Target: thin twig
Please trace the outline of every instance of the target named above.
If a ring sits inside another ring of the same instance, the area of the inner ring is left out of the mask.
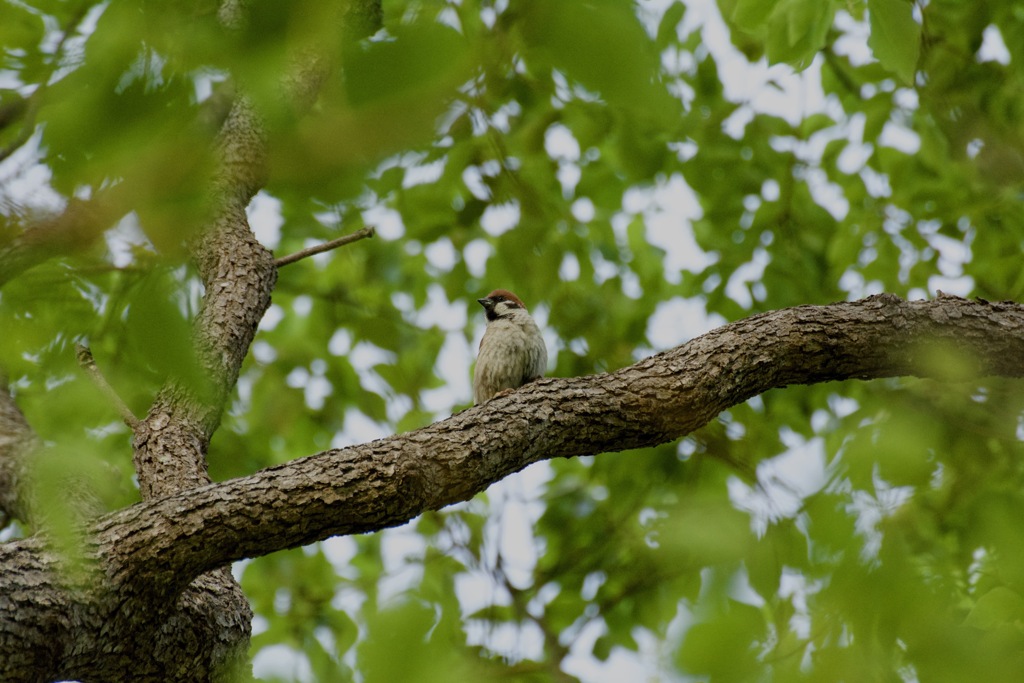
[[[354,233],[317,245],[299,251],[292,254],[275,260],[275,266],[279,268],[310,256],[337,248],[365,238],[373,237],[375,234],[375,227],[369,226]]]
[[[90,349],[84,345],[75,343],[76,356],[79,364],[107,398],[116,408],[125,424],[135,432],[141,428],[142,424],[101,373],[96,364]]]

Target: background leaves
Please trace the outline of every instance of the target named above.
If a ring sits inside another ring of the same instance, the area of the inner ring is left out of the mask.
[[[200,224],[221,99],[241,84],[265,112],[271,152],[269,184],[250,210],[259,237],[280,255],[373,224],[378,237],[284,268],[224,423],[210,446],[210,472],[219,480],[326,448],[420,427],[469,403],[468,371],[483,322],[474,300],[497,285],[515,290],[544,325],[555,376],[603,372],[757,311],[890,292],[913,298],[949,292],[1020,301],[1024,168],[1024,22],[1014,2],[746,0],[700,3],[417,1],[384,2],[384,30],[358,41],[342,29],[345,2],[252,3],[251,22],[240,34],[221,31],[213,3],[2,3],[2,63],[13,80],[0,90],[0,108],[16,122],[0,128],[0,146],[31,130],[31,161],[3,166],[4,240],[43,207],[16,198],[14,187],[33,168],[56,202],[120,185],[138,210],[91,250],[32,269],[6,286],[0,298],[0,360],[41,438],[113,468],[116,484],[100,490],[109,507],[132,501],[127,433],[73,365],[72,342],[87,340],[108,377],[138,413],[168,375],[194,372],[183,338],[202,294],[179,246]],[[909,380],[786,388],[756,398],[675,445],[535,466],[468,503],[422,517],[405,528],[260,558],[237,568],[257,615],[253,648],[259,676],[379,680],[515,676],[517,680],[659,678],[666,680],[1019,680],[1024,559],[1020,552],[1022,398],[1013,382]],[[291,54],[310,44],[340,62],[311,113],[296,119],[280,97]]]

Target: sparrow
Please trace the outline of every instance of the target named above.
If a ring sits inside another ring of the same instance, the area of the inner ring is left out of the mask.
[[[540,331],[521,300],[514,294],[506,290],[497,289],[478,301],[485,309],[487,321],[486,329],[480,343],[473,379],[474,400],[477,405],[503,393],[507,393],[543,376],[547,365],[547,349]]]

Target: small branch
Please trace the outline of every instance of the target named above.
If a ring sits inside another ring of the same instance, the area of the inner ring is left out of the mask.
[[[125,424],[134,432],[138,432],[142,424],[101,373],[96,364],[90,349],[83,345],[75,343],[76,356],[79,364],[86,372],[91,379],[116,408]]]
[[[275,260],[275,266],[279,268],[310,256],[328,251],[351,243],[365,238],[369,238],[375,236],[375,227],[369,226],[349,235],[344,236],[318,245],[301,250],[292,254]]]
[[[51,258],[67,255],[83,250],[95,242],[107,228],[131,210],[131,203],[134,199],[122,183],[99,191],[89,200],[72,198],[59,215],[34,221],[19,234],[5,244],[0,245],[0,287],[24,272]]]

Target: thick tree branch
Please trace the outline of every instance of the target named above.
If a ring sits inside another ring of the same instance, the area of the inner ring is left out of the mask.
[[[164,604],[168,618],[187,621],[190,627],[225,638],[218,646],[223,656],[240,656],[230,636],[244,630],[244,604],[222,611],[223,605],[242,600],[223,574],[207,573],[240,558],[259,556],[336,535],[369,532],[404,523],[421,513],[467,499],[506,476],[544,459],[608,452],[667,442],[695,430],[724,410],[762,392],[785,385],[906,375],[965,378],[993,375],[1024,376],[1024,305],[945,298],[910,303],[888,295],[855,302],[792,308],[759,315],[721,327],[690,342],[610,374],[544,380],[419,430],[344,449],[327,451],[237,479],[184,491],[109,514],[93,524],[88,554],[96,560],[94,589],[87,593],[68,587],[53,553],[36,537],[0,546],[0,565],[21,569],[0,574],[0,679],[7,680],[49,662],[51,677],[103,679],[95,668],[101,659],[151,674],[164,658],[138,660],[137,653],[157,638],[162,646],[196,652],[196,639],[180,640],[190,629],[158,629],[162,616],[138,620],[138,611]],[[88,649],[76,640],[73,653],[60,642],[84,630],[92,634]],[[98,622],[106,626],[99,632],[86,630]],[[105,641],[103,633],[120,634]]]
[[[770,389],[789,385],[910,375],[936,377],[1024,376],[1024,306],[1013,303],[972,302],[955,298],[910,302],[885,294],[853,303],[797,307],[754,316],[722,327],[681,346],[609,374],[538,381],[509,396],[496,399],[419,430],[344,449],[330,451],[107,516],[97,528],[101,542],[120,558],[121,570],[162,584],[177,583],[212,567],[341,534],[365,533],[404,523],[423,512],[466,500],[495,482],[539,460],[621,450],[664,443],[690,433],[730,407]],[[947,354],[955,356],[959,369],[951,370]]]
[[[218,425],[223,407],[234,385],[259,321],[268,307],[277,272],[271,254],[256,239],[249,227],[244,208],[265,180],[266,142],[262,123],[247,98],[237,97],[220,135],[220,165],[213,179],[214,213],[209,224],[194,239],[189,247],[206,291],[194,327],[194,345],[208,382],[202,387],[187,386],[173,380],[159,392],[145,420],[145,427],[135,441],[134,463],[144,501],[208,483],[205,458],[208,443]]]

